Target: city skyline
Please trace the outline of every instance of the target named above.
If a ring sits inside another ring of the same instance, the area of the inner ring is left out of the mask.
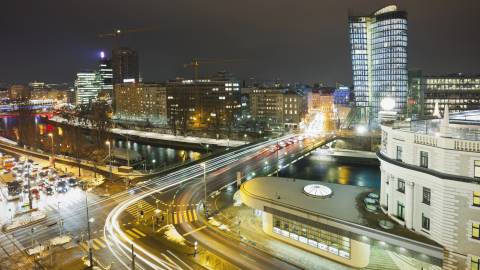
[[[57,1],[29,5],[8,2],[6,10],[12,10],[2,18],[7,22],[19,19],[15,17],[22,13],[22,23],[17,24],[7,23],[8,27],[2,31],[9,41],[2,43],[0,57],[4,64],[0,69],[0,83],[24,83],[35,80],[54,82],[73,82],[76,72],[83,69],[94,68],[97,63],[99,50],[111,51],[113,40],[97,39],[97,34],[111,31],[116,28],[127,29],[131,28],[154,27],[152,31],[131,34],[123,39],[122,45],[130,46],[139,52],[141,74],[147,81],[162,81],[180,76],[191,77],[191,71],[181,66],[195,57],[206,58],[242,58],[248,61],[202,68],[202,73],[207,74],[226,68],[241,79],[256,78],[260,81],[279,79],[286,82],[323,82],[331,85],[337,82],[352,84],[347,21],[349,11],[356,15],[366,15],[392,2],[386,1],[370,1],[368,5],[345,1],[341,3],[326,2],[318,3],[307,1],[302,5],[296,5],[285,2],[267,3],[263,6],[247,3],[230,6],[213,1],[200,5],[193,3],[160,3],[147,5],[140,3],[112,6],[112,12],[108,12],[111,2],[97,3],[85,1],[79,6]],[[477,73],[479,53],[475,48],[480,41],[472,26],[477,19],[475,13],[480,3],[472,1],[426,1],[419,3],[412,1],[395,1],[399,8],[409,13],[409,69],[422,69],[428,74],[461,72],[466,73]],[[54,14],[51,10],[62,10],[62,14]],[[188,40],[201,40],[194,44]],[[209,30],[200,33],[201,28]]]

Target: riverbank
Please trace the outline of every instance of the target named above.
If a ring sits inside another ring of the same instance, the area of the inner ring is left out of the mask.
[[[108,131],[113,135],[119,136],[121,138],[128,138],[131,140],[147,143],[152,143],[174,147],[185,147],[205,150],[207,146],[228,147],[236,147],[248,143],[247,141],[243,141],[226,139],[218,139],[190,136],[179,136],[168,134],[164,134],[153,132],[137,130],[116,128],[112,128]],[[85,125],[75,121],[69,121],[59,116],[55,116],[45,121],[51,121],[54,124],[71,125],[87,129],[91,129],[90,125]]]

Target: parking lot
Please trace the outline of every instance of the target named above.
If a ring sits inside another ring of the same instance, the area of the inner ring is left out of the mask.
[[[0,218],[4,220],[12,219],[17,215],[30,209],[30,206],[35,209],[44,210],[59,210],[64,207],[84,196],[82,189],[102,182],[99,180],[95,181],[91,176],[80,179],[73,173],[75,168],[69,168],[60,166],[52,167],[48,162],[44,161],[30,159],[24,156],[16,157],[1,154],[1,172],[0,199],[9,211],[1,211]]]

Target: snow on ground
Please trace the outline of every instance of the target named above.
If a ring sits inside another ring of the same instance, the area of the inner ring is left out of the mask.
[[[217,228],[223,231],[229,232],[230,230],[230,229],[227,225],[223,224],[220,222],[216,220],[212,217],[210,217],[208,221],[212,226],[219,227]]]
[[[235,192],[235,193],[233,197],[234,203],[233,205],[236,207],[242,206],[242,201],[240,196],[240,192],[239,191]]]
[[[60,236],[50,239],[50,245],[54,246],[57,245],[62,245],[67,243],[71,241],[72,239],[72,237],[68,235],[64,235]]]
[[[186,241],[184,237],[180,234],[178,232],[172,224],[170,224],[163,227],[162,230],[165,230],[164,234],[165,234],[167,240],[178,244],[184,246],[186,245]]]
[[[45,246],[41,245],[38,245],[34,247],[27,250],[27,254],[30,255],[38,254],[44,251],[45,250]]]
[[[224,139],[219,139],[205,138],[189,136],[177,136],[169,134],[165,134],[153,132],[115,128],[113,128],[109,131],[116,134],[125,135],[136,136],[144,138],[161,140],[182,142],[198,144],[200,143],[205,144],[234,147],[242,145],[246,143],[245,141],[232,140]],[[72,124],[78,126],[83,125],[81,126],[90,127],[90,125],[85,125],[80,123],[76,120],[69,121],[59,116],[53,116],[50,120],[55,122]]]
[[[37,222],[46,218],[46,213],[42,211],[33,211],[14,218],[11,222],[8,222],[3,225],[4,230],[7,231],[13,230],[22,227],[24,227]]]

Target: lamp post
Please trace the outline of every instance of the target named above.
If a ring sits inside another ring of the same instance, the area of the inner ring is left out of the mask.
[[[50,137],[51,141],[51,156],[53,167],[55,168],[54,152],[54,142],[53,133],[49,133],[48,136]]]
[[[152,161],[152,170],[155,169],[155,165],[156,161],[154,158]]]
[[[109,163],[110,179],[112,179],[112,165],[111,150],[111,145],[110,141],[107,140],[106,143],[107,147],[108,145],[109,153]]]
[[[93,223],[94,219],[93,217],[91,218],[89,218],[88,204],[88,191],[89,190],[85,189],[85,195],[86,213],[87,222],[88,238],[88,243],[89,261],[89,269],[93,269],[93,254],[92,245],[91,234],[90,223]]]
[[[203,168],[203,172],[204,188],[204,209],[206,218],[208,218],[207,201],[207,197],[206,174],[206,163],[204,162],[200,164]]]

